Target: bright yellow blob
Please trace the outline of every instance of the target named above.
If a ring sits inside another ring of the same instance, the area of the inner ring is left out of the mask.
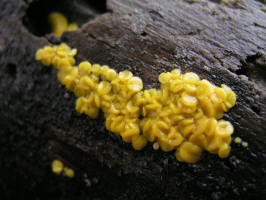
[[[147,143],[147,139],[142,135],[138,135],[134,137],[133,137],[132,141],[132,145],[135,150],[140,150],[144,147],[145,147]]]
[[[68,24],[68,21],[66,17],[62,14],[58,12],[52,12],[48,17],[50,23],[52,27],[52,32],[58,36],[60,37],[64,31],[70,31],[78,29],[78,25],[76,23],[72,23]]]
[[[63,172],[63,175],[69,178],[73,178],[74,176],[74,170],[70,168],[64,166],[63,162],[59,160],[55,160],[52,162],[51,169],[52,167],[52,172],[58,175],[62,174]]]
[[[53,65],[58,71],[58,79],[68,89],[74,92],[77,97],[76,106],[76,110],[80,113],[85,114],[92,118],[97,118],[100,110],[102,110],[106,119],[105,125],[108,130],[122,137],[125,142],[132,143],[134,150],[140,150],[146,146],[147,141],[154,142],[153,148],[156,150],[160,147],[164,152],[176,150],[176,158],[180,161],[190,163],[195,163],[200,157],[203,150],[206,150],[217,155],[222,158],[228,157],[230,151],[231,135],[234,130],[230,122],[223,120],[219,120],[225,112],[235,105],[236,101],[236,94],[227,86],[218,87],[205,80],[200,80],[197,74],[191,72],[183,74],[177,69],[159,75],[160,89],[155,89],[143,90],[143,85],[142,81],[139,77],[135,77],[130,71],[125,71],[118,73],[107,66],[101,66],[97,64],[92,64],[86,61],[80,63],[76,68],[74,57],[77,53],[77,49],[71,49],[65,44],[51,47],[47,46],[37,51],[36,55],[36,59],[41,61],[46,66]]]
[[[54,160],[52,163],[52,169],[53,173],[58,174],[58,175],[62,173],[60,172],[62,172],[64,168],[64,164],[59,160]]]
[[[64,170],[64,175],[69,178],[73,178],[75,174],[73,169],[67,168],[69,167],[65,167]]]

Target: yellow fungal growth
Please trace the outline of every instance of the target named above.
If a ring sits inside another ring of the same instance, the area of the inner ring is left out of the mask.
[[[64,164],[59,160],[54,160],[52,163],[52,167],[51,165],[53,173],[57,174],[57,175],[61,174],[64,168]]]
[[[63,162],[59,160],[55,160],[52,162],[51,169],[52,167],[52,172],[58,175],[61,175],[59,174],[63,173],[63,175],[69,178],[73,178],[74,176],[74,170],[70,168],[64,166]]]
[[[192,143],[193,142],[184,141],[177,150],[175,154],[175,155],[177,159],[178,160],[182,162],[193,163],[197,162],[199,159],[202,152],[202,148],[201,147],[197,145]]]
[[[69,178],[73,178],[75,174],[73,169],[71,169],[67,167],[65,167],[64,170],[63,174],[67,177]]]
[[[66,17],[62,14],[58,12],[54,12],[50,14],[48,18],[49,18],[49,21],[52,27],[52,32],[58,36],[60,37],[64,31],[69,31],[78,29],[78,25],[76,23],[72,23],[68,24],[68,21]]]
[[[246,142],[242,142],[242,146],[245,148],[248,147],[248,143]]]
[[[245,148],[248,147],[248,143],[244,141],[239,137],[236,137],[234,140],[235,143],[240,144]]]
[[[138,135],[132,138],[132,145],[135,150],[140,150],[145,147],[147,143],[147,139],[142,135]]]
[[[236,137],[234,140],[234,142],[238,144],[242,143],[242,139],[240,137]]]
[[[156,143],[153,143],[153,149],[157,151],[158,149],[159,151],[160,146],[158,142],[154,142]]]
[[[74,65],[75,64],[75,60],[74,57],[77,53],[77,51],[76,49],[72,49],[65,44],[64,43],[60,45],[56,45],[52,47],[48,46],[43,47],[45,48],[40,49],[36,52],[35,57],[36,60],[40,60],[43,64],[43,65],[48,66],[52,65],[58,70],[63,67],[70,67]],[[63,69],[61,73],[65,72],[61,76],[63,77],[62,78],[73,73],[67,72],[67,69],[72,70],[72,68],[68,68],[63,71]]]
[[[144,91],[143,96],[142,114],[143,118],[140,124],[143,134],[150,142],[158,141],[160,146],[163,151],[171,151],[176,149],[176,158],[180,161],[191,163],[197,162],[203,150],[220,155],[219,157],[224,158],[228,156],[230,151],[231,135],[233,132],[233,127],[230,122],[218,119],[222,117],[223,113],[233,106],[236,101],[236,97],[233,91],[228,87],[224,85],[220,88],[215,86],[206,80],[200,80],[198,76],[194,73],[187,73],[182,75],[179,70],[172,70],[174,71],[160,74],[159,79],[161,86],[160,90],[152,89]]]
[[[70,23],[67,28],[68,32],[69,31],[77,30],[79,28],[77,24],[75,23]]]
[[[166,152],[176,150],[175,156],[180,162],[194,163],[199,160],[201,155],[204,150],[217,155],[222,158],[228,157],[230,150],[231,136],[234,130],[231,123],[221,119],[224,113],[236,104],[236,95],[228,86],[224,85],[218,87],[206,80],[200,80],[197,74],[191,72],[183,74],[177,69],[170,72],[160,74],[159,81],[162,86],[158,89],[143,90],[143,85],[142,81],[139,77],[135,77],[130,71],[117,72],[107,66],[101,66],[97,64],[92,64],[86,61],[80,63],[76,68],[74,57],[77,52],[75,49],[71,50],[65,43],[60,45],[52,47],[47,46],[37,51],[36,55],[36,59],[41,61],[45,66],[52,65],[58,70],[58,80],[77,96],[76,109],[79,113],[87,115],[92,118],[97,118],[101,109],[106,119],[105,124],[107,129],[115,134],[120,135],[125,142],[132,143],[134,150],[140,150],[144,148],[148,141],[153,143],[153,150],[161,149]]]

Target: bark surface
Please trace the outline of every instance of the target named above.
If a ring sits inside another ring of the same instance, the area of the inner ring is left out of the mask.
[[[266,194],[266,70],[266,15],[265,1],[247,0],[228,1],[224,0],[182,0],[166,1],[156,0],[150,1],[112,0],[92,2],[83,0],[61,0],[57,1],[47,0],[1,0],[0,5],[0,175],[0,199],[135,199],[263,199]],[[223,117],[235,126],[233,137],[240,137],[249,144],[247,148],[233,142],[230,157],[221,160],[215,155],[205,152],[198,163],[191,165],[178,162],[175,158],[173,152],[167,153],[153,150],[150,143],[142,152],[134,151],[131,145],[124,143],[119,137],[105,130],[103,115],[94,120],[75,112],[75,96],[69,92],[57,81],[56,70],[45,67],[34,59],[35,51],[44,45],[55,44],[63,42],[78,50],[77,63],[84,60],[109,66],[119,71],[128,69],[142,78],[145,88],[158,87],[158,74],[178,67],[184,72],[193,71],[217,85],[224,83],[230,86],[237,95],[237,104]],[[64,33],[60,39],[51,34],[46,20],[48,13],[54,10],[61,11],[72,21],[78,22],[81,28],[75,31]],[[75,170],[75,178],[71,179],[53,174],[50,166],[53,159],[59,159]]]

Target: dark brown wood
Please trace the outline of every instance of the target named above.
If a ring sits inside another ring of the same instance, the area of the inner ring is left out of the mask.
[[[243,1],[171,0],[166,1],[156,0],[150,1],[110,0],[93,3],[83,0],[72,1],[30,0],[1,0],[0,5],[0,159],[0,199],[171,199],[264,199],[266,192],[266,29],[265,1],[247,0]],[[134,151],[130,145],[124,143],[119,137],[105,130],[103,116],[93,120],[75,111],[75,96],[60,85],[56,77],[56,70],[43,66],[33,58],[36,50],[48,44],[55,44],[65,42],[74,48],[78,48],[77,62],[85,60],[95,63],[107,65],[119,71],[128,69],[143,79],[145,88],[158,87],[158,74],[178,67],[184,72],[190,71],[198,73],[201,78],[205,78],[218,85],[224,83],[230,86],[237,94],[237,105],[224,116],[235,126],[234,137],[240,137],[249,144],[248,149],[232,142],[232,150],[229,158],[221,159],[214,155],[205,152],[198,163],[190,165],[176,161],[173,154],[153,150],[150,144],[141,152]],[[53,10],[61,11],[73,21],[77,21],[82,27],[76,31],[64,33],[60,40],[50,33],[46,20],[47,14]],[[50,167],[52,160],[57,158],[75,170],[75,179],[70,179],[53,174]]]

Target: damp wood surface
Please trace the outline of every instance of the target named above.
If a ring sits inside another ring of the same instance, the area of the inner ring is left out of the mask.
[[[7,199],[128,199],[263,199],[266,194],[266,39],[266,24],[265,1],[248,0],[230,1],[198,0],[150,1],[110,0],[93,3],[83,0],[72,1],[68,0],[55,3],[51,1],[17,0],[1,0],[0,5],[0,164],[0,199]],[[57,80],[57,72],[52,68],[45,67],[34,59],[35,51],[45,45],[54,45],[63,42],[78,50],[77,63],[85,60],[103,65],[108,65],[118,71],[129,70],[136,76],[142,77],[145,89],[159,87],[158,74],[178,68],[183,72],[193,72],[219,86],[224,83],[232,88],[237,96],[237,105],[225,114],[224,119],[230,121],[235,129],[233,137],[239,137],[249,145],[244,149],[241,144],[231,143],[231,152],[228,158],[222,159],[205,151],[197,163],[192,165],[178,162],[172,152],[154,151],[151,144],[139,152],[105,129],[103,115],[96,119],[91,119],[76,112],[75,107],[76,97],[65,89]],[[55,9],[62,12],[73,21],[78,22],[81,28],[75,31],[64,33],[60,39],[49,33],[49,26],[45,25],[47,14]],[[51,170],[51,164],[54,159],[58,159],[75,171],[75,178],[71,179],[53,174]]]

